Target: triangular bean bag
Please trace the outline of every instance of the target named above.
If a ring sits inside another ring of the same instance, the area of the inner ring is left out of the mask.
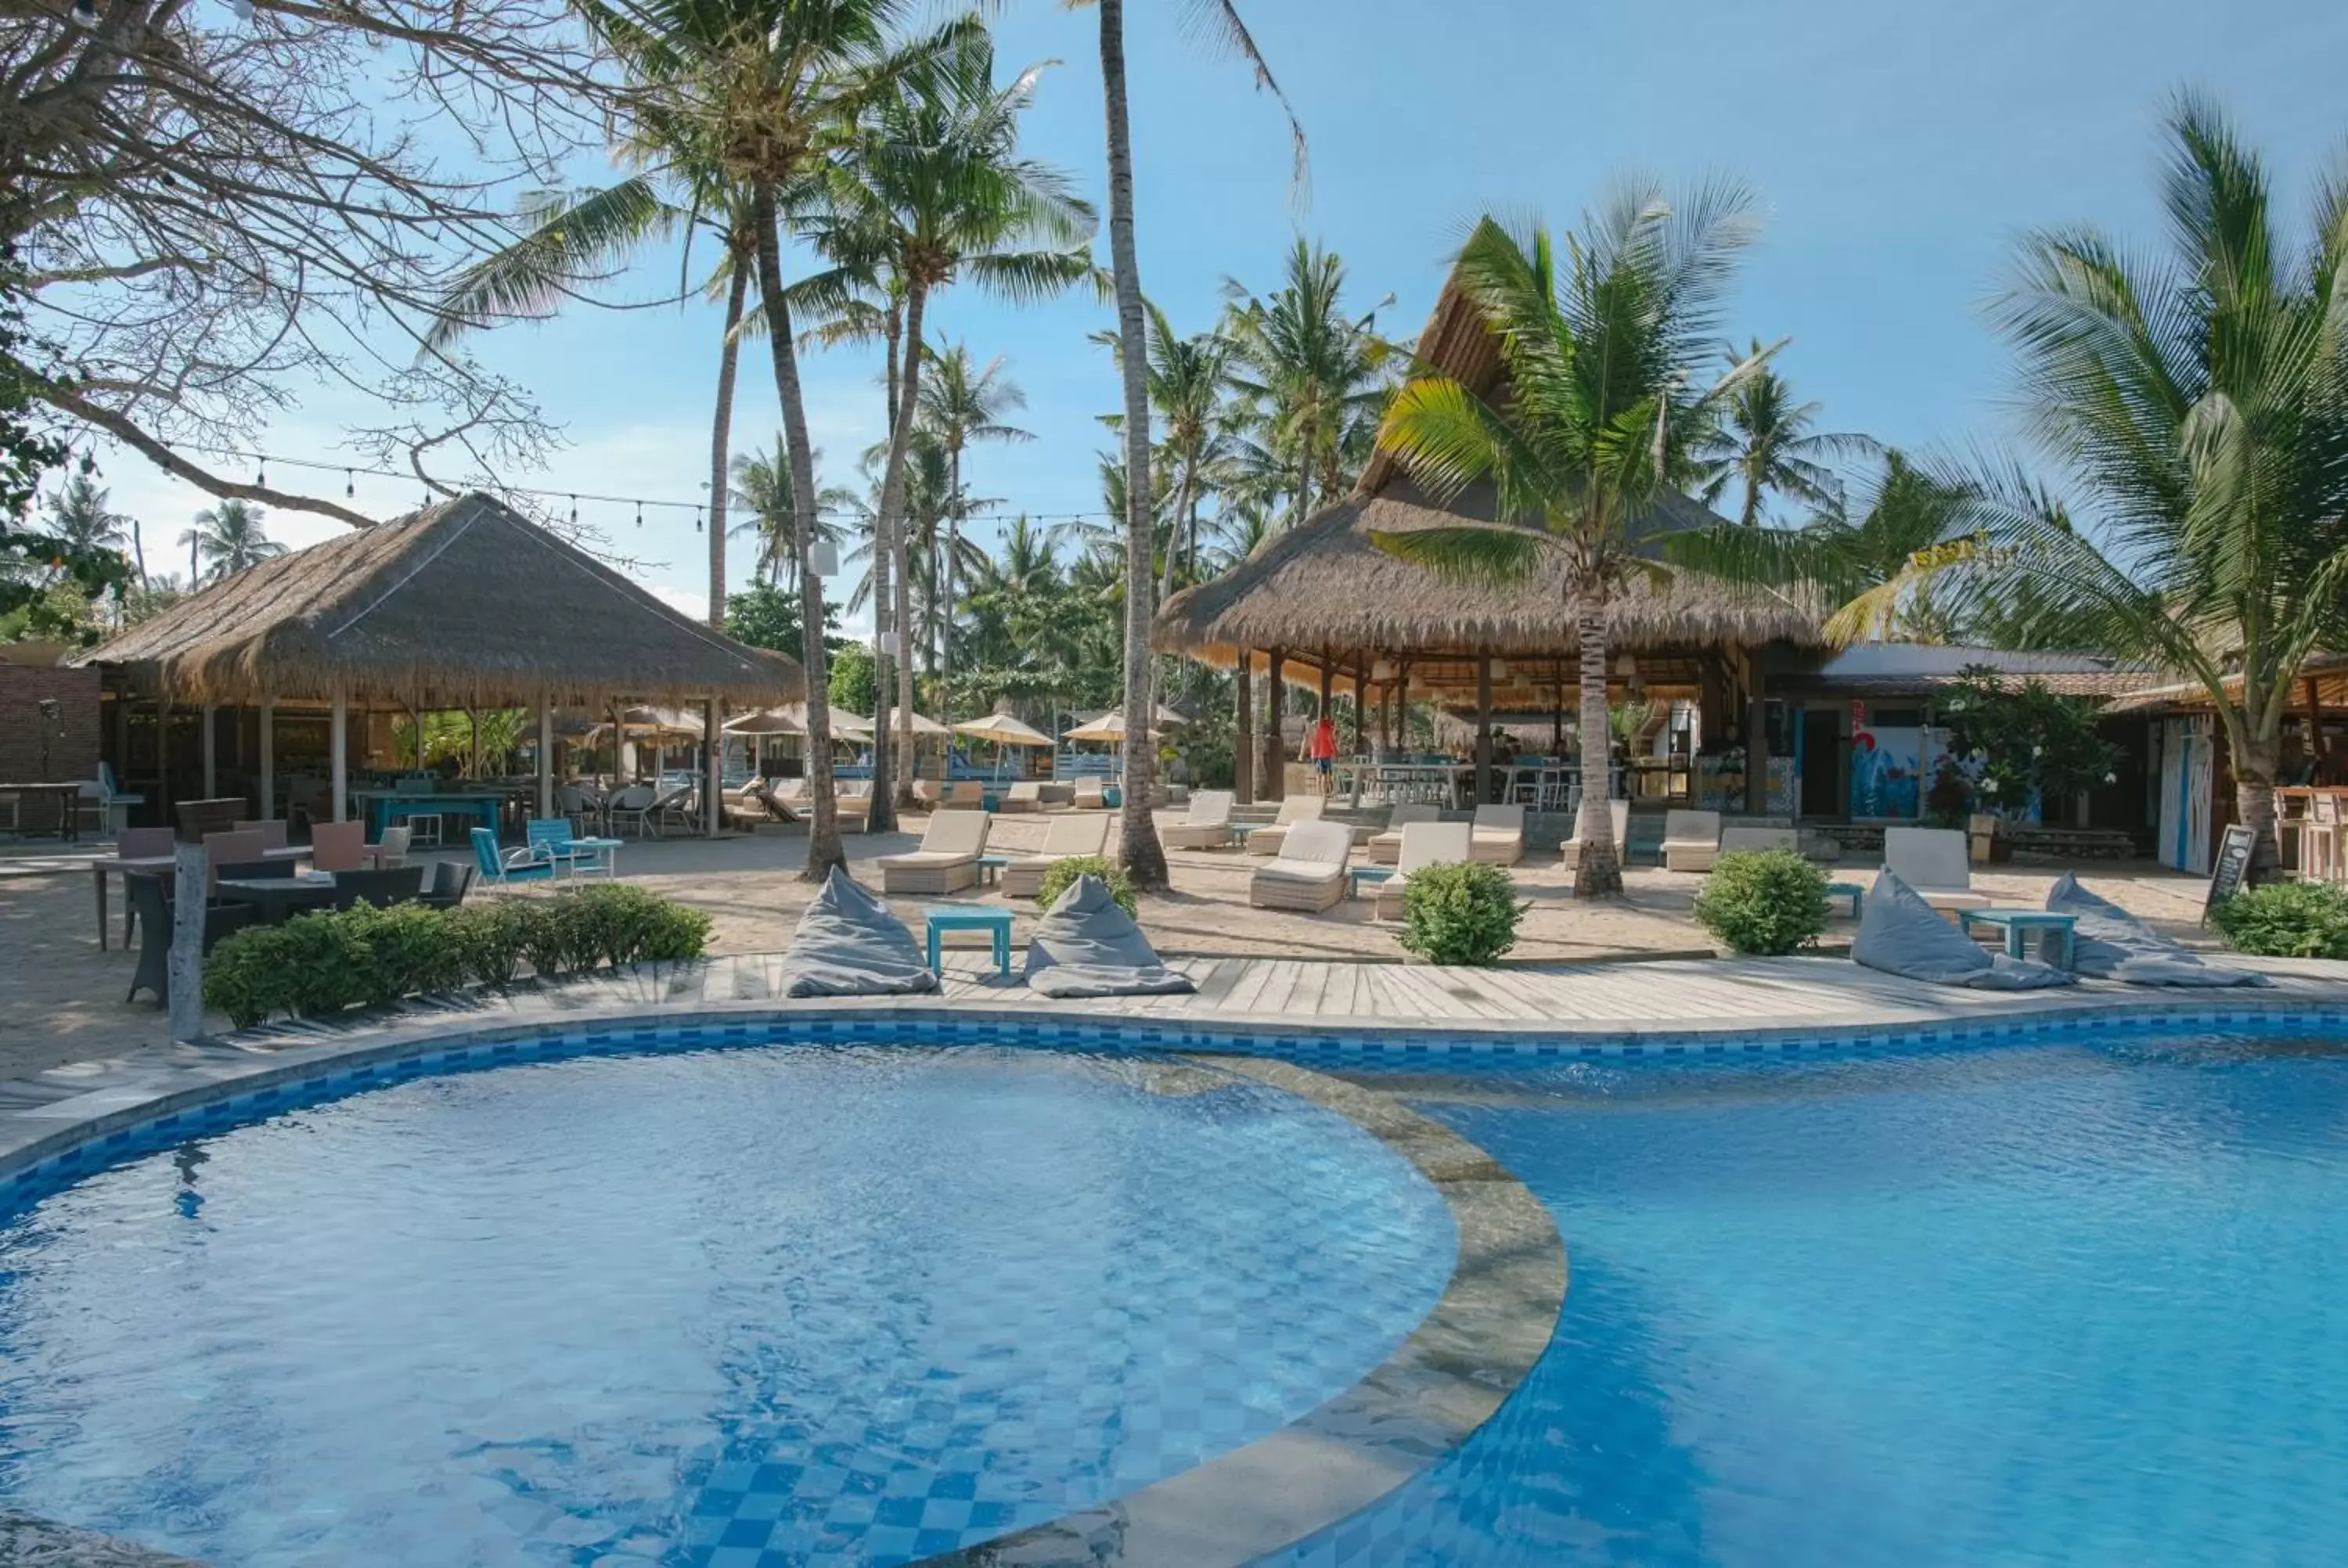
[[[2074,876],[2066,872],[2051,888],[2044,902],[2048,911],[2074,915],[2075,966],[2081,974],[2140,985],[2186,987],[2266,986],[2271,983],[2266,975],[2209,963],[2170,938],[2158,935],[2135,916],[2081,886]]]
[[[1893,872],[1882,870],[1864,898],[1860,925],[1852,945],[1851,958],[1861,965],[1921,981],[1993,990],[2032,989],[2075,983],[2075,974],[2037,962],[1993,955],[1952,926]]]
[[[1031,989],[1053,998],[1079,998],[1189,992],[1196,989],[1189,976],[1165,968],[1132,918],[1117,905],[1103,880],[1088,874],[1079,876],[1041,917],[1025,955],[1025,979]]]
[[[909,929],[875,897],[849,877],[843,868],[836,866],[799,922],[791,948],[783,959],[784,994],[791,998],[901,995],[937,991],[940,983]]]

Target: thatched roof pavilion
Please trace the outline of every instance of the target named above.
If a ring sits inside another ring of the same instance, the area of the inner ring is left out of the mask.
[[[270,723],[276,704],[331,708],[334,816],[345,815],[347,712],[352,709],[535,708],[539,720],[541,815],[551,808],[551,709],[641,702],[767,706],[802,697],[805,682],[795,660],[738,643],[674,609],[626,578],[483,493],[470,493],[240,571],[73,661],[108,669],[120,688],[173,704],[260,708],[261,811],[273,815]],[[207,742],[204,787],[211,793],[213,765]]]
[[[1377,453],[1354,491],[1216,579],[1176,593],[1162,609],[1153,630],[1153,647],[1250,674],[1275,669],[1275,718],[1281,685],[1350,686],[1365,707],[1405,695],[1477,713],[1487,735],[1494,711],[1564,712],[1579,678],[1578,636],[1561,564],[1544,565],[1529,580],[1504,588],[1456,581],[1379,548],[1372,535],[1497,519],[1491,488],[1478,485],[1440,506],[1425,494],[1391,454]],[[1608,608],[1609,680],[1619,691],[1694,699],[1723,716],[1756,699],[1771,663],[1808,661],[1828,645],[1820,630],[1825,607],[1813,593],[1745,589],[1680,569],[1628,584]],[[1417,343],[1420,361],[1495,403],[1508,401],[1505,375],[1491,333],[1454,282],[1447,282]],[[1667,491],[1645,521],[1647,534],[1712,526],[1723,521],[1700,503]]]
[[[748,648],[693,620],[624,577],[484,494],[471,493],[252,567],[192,596],[74,661],[115,666],[176,702],[221,704],[335,697],[393,704],[480,707],[599,703],[613,698],[668,702],[710,700],[763,707],[803,695],[799,666],[781,654]]]

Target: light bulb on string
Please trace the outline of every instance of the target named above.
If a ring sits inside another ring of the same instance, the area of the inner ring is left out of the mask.
[[[639,499],[635,504],[635,525],[639,529],[644,526],[643,502]]]
[[[697,505],[695,508],[695,531],[698,534],[702,532],[703,528],[702,508]]]
[[[351,469],[346,468],[346,483],[345,491],[346,498],[354,498],[355,494],[355,475]]]
[[[255,484],[256,487],[265,488],[267,485],[265,466],[265,458],[257,459],[257,466]]]
[[[578,522],[577,495],[573,494],[570,496],[570,504],[569,521],[574,528]]]

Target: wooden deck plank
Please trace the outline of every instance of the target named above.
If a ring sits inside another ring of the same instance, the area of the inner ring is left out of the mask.
[[[1241,973],[1236,984],[1226,992],[1214,1010],[1236,1013],[1251,1011],[1272,977],[1276,961],[1266,958],[1250,958],[1241,961]]]

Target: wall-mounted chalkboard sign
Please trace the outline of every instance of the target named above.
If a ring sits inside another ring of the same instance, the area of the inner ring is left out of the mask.
[[[2205,899],[2204,920],[2209,908],[2231,897],[2241,889],[2247,878],[2256,841],[2254,832],[2246,826],[2236,825],[2225,828]]]

